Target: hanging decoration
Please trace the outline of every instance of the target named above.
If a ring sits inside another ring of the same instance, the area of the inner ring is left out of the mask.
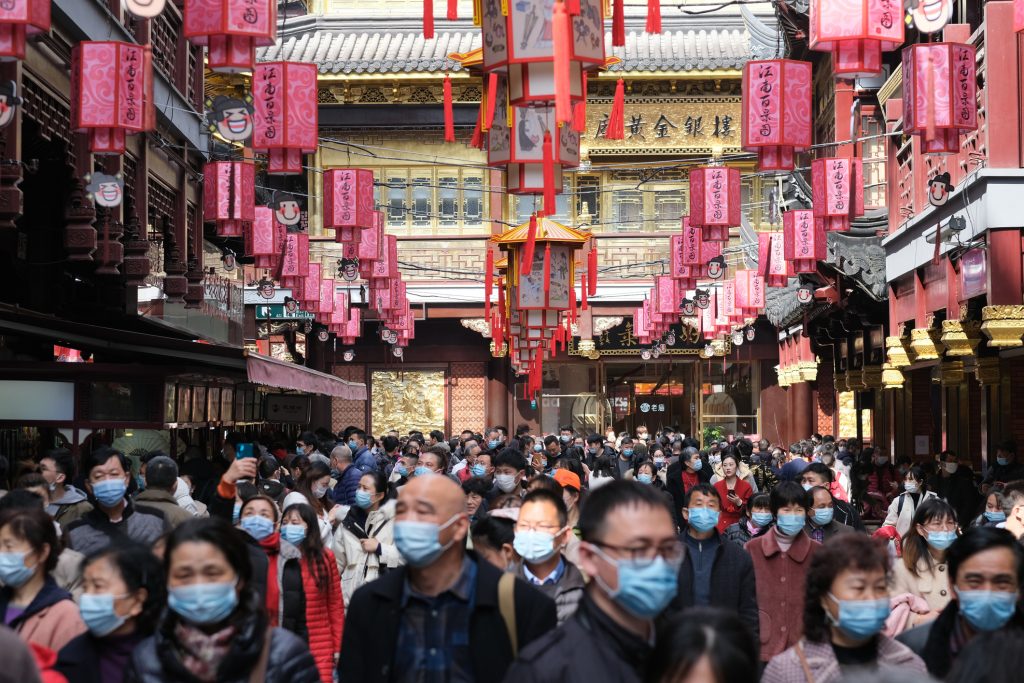
[[[879,76],[882,71],[881,53],[897,49],[905,40],[903,10],[900,0],[816,0],[810,3],[810,24],[809,49],[832,53],[833,72],[838,77],[847,78]]]
[[[311,63],[283,62],[266,62],[256,65],[253,74],[254,118],[253,148],[257,151],[269,153],[267,172],[273,175],[300,174],[303,170],[303,155],[315,152],[318,146],[317,66]]]
[[[24,103],[23,99],[17,95],[17,83],[12,80],[5,82],[0,82],[0,129],[4,128],[14,120],[17,112],[17,108]]]
[[[207,67],[215,72],[232,73],[252,71],[255,65],[255,47],[274,45],[277,27],[277,0],[184,0],[183,34],[194,44],[208,47]]]
[[[134,16],[144,19],[151,19],[159,15],[163,10],[165,6],[165,0],[122,0],[122,4],[125,9]]]
[[[817,271],[817,262],[826,259],[826,235],[820,223],[815,221],[813,211],[809,210],[791,210],[783,213],[784,257],[790,264],[790,270],[794,273],[813,273]]]
[[[247,232],[245,227],[255,219],[255,168],[252,163],[240,161],[208,162],[204,167],[203,220],[216,223],[218,237],[241,237]]]
[[[758,153],[758,168],[762,171],[791,171],[795,169],[794,152],[808,150],[812,142],[812,64],[808,62],[779,59],[775,60],[749,61],[744,65],[742,85],[742,149]]]
[[[107,208],[115,208],[123,204],[124,182],[120,173],[114,175],[98,172],[84,176],[86,183],[85,190],[92,198],[96,206]]]
[[[25,60],[26,36],[49,32],[51,28],[51,0],[7,0],[0,4],[0,61]]]
[[[288,231],[284,236],[282,243],[279,278],[281,286],[292,289],[295,299],[301,299],[299,290],[302,286],[302,282],[309,272],[309,236],[305,233]]]
[[[220,95],[205,100],[207,128],[210,133],[215,133],[230,142],[235,142],[246,144],[250,142],[253,131],[253,116],[254,110],[252,96],[247,93],[241,97],[235,97]]]
[[[913,27],[923,34],[934,34],[942,30],[952,18],[953,8],[953,0],[903,0],[907,14]]]
[[[766,303],[765,280],[763,276],[756,271],[747,269],[740,269],[735,272],[735,298],[736,306],[745,318],[755,318],[764,308]]]
[[[858,159],[841,157],[816,159],[812,161],[812,191],[813,213],[823,232],[849,230],[851,219],[864,214],[862,162]]]
[[[909,46],[902,52],[904,134],[917,135],[922,153],[928,154],[957,154],[960,150],[960,135],[977,129],[977,108],[976,51],[973,45],[954,43],[928,43]]]
[[[728,242],[729,238],[730,228],[741,224],[741,177],[738,169],[721,166],[692,168],[689,173],[690,193],[690,205],[689,222],[691,226],[701,229],[704,239],[709,241]]]
[[[253,257],[255,268],[275,270],[281,255],[281,247],[285,233],[285,227],[274,220],[274,210],[268,207],[260,206],[255,208],[253,219],[248,230],[245,231],[245,255]]]
[[[759,243],[758,272],[764,277],[765,283],[768,287],[784,287],[788,284],[789,270],[785,257],[784,234],[780,232],[760,232],[758,236]]]
[[[938,207],[945,205],[954,189],[951,179],[950,173],[946,171],[929,178],[928,183],[927,196],[930,205]]]
[[[123,154],[125,150],[125,136],[154,129],[152,56],[149,46],[117,41],[81,41],[72,48],[71,79],[72,130],[89,133],[90,151],[94,154]]]
[[[324,229],[333,229],[337,232],[335,238],[338,243],[358,241],[358,231],[374,227],[375,216],[374,189],[373,170],[361,168],[337,168],[325,171],[322,176],[323,222]]]

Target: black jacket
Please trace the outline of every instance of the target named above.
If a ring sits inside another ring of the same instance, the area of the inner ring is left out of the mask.
[[[756,597],[756,588],[753,564],[750,554],[734,542],[721,536],[715,553],[710,584],[711,606],[726,609],[736,613],[751,630],[754,637],[754,642],[759,642],[759,614]],[[690,553],[687,552],[679,571],[679,588],[676,596],[670,604],[669,610],[683,610],[694,606],[693,578],[694,572]]]
[[[111,642],[103,638],[98,638],[88,631],[68,642],[57,654],[57,661],[53,669],[66,677],[69,683],[110,683],[101,679],[100,664],[100,658]],[[142,636],[136,636],[134,640],[125,640],[121,643],[123,652],[127,653],[132,646],[142,641]]]
[[[673,499],[673,512],[676,524],[679,529],[685,528],[684,522],[681,511],[684,506],[686,491],[683,484],[682,475],[685,466],[680,459],[669,466],[666,475],[666,489]],[[708,466],[704,466],[696,473],[701,483],[709,483],[712,475],[712,468]]]
[[[940,473],[933,476],[929,483],[929,489],[941,498],[945,499],[956,511],[958,520],[963,524],[977,515],[980,501],[980,497],[972,476],[968,470],[958,468],[956,472],[945,477]]]
[[[391,678],[400,622],[400,607],[409,568],[403,566],[358,589],[353,595],[346,611],[345,630],[338,667],[338,680],[359,683],[388,682]],[[477,564],[475,604],[471,618],[469,648],[474,679],[478,681],[500,681],[514,658],[504,622],[499,611],[497,584],[503,573],[471,551],[466,551],[469,558]],[[557,622],[554,602],[522,580],[517,580],[515,586],[515,608],[519,648],[555,630]]]
[[[866,529],[860,516],[855,506],[847,502],[837,499],[833,497],[833,501],[836,521],[850,527],[859,532],[866,533]]]
[[[576,613],[554,632],[524,648],[505,676],[504,683],[638,683],[644,679],[645,671],[652,649],[646,640],[624,630],[598,608],[589,595],[585,594]],[[502,680],[496,677],[485,680]]]

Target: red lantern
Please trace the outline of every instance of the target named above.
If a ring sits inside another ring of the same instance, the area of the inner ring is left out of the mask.
[[[236,237],[245,235],[245,225],[251,223],[255,218],[255,166],[251,163],[238,161],[208,162],[204,167],[204,200],[203,209],[204,221],[216,221],[218,237]]]
[[[72,128],[77,131],[90,133],[90,151],[94,154],[122,154],[125,150],[125,136],[154,129],[152,57],[149,48],[126,42],[112,41],[83,41],[74,46],[72,53],[71,78]]]
[[[882,67],[881,52],[897,49],[904,41],[903,3],[899,0],[818,0],[810,3],[810,28],[809,49],[833,53],[833,74],[847,78],[880,75]]]
[[[827,242],[825,233],[821,229],[821,225],[815,221],[813,211],[809,210],[791,210],[783,213],[784,256],[792,265],[792,272],[797,274],[802,273],[814,273],[817,269],[817,262],[825,259]]]
[[[298,174],[303,171],[302,156],[316,151],[318,142],[317,66],[311,63],[283,62],[258,63],[253,72],[254,121],[253,150],[269,153],[267,172],[271,174]]]
[[[51,0],[8,0],[0,4],[0,61],[15,59],[24,61],[26,36],[51,31]]]
[[[764,277],[765,283],[768,287],[783,287],[788,284],[789,272],[785,258],[784,235],[780,232],[762,232],[758,234],[759,246],[758,272]]]
[[[245,231],[245,255],[254,257],[254,264],[256,268],[275,269],[281,254],[281,250],[284,234],[284,227],[274,221],[274,211],[268,207],[259,206],[254,208],[254,217],[249,230]]]
[[[902,57],[904,133],[918,135],[923,153],[954,154],[960,151],[960,133],[977,129],[976,70],[976,53],[975,46],[955,43],[928,43],[905,47]]]
[[[280,269],[280,286],[292,289],[294,298],[298,300],[302,299],[301,293],[302,281],[309,273],[309,238],[307,233],[286,233],[283,242]]]
[[[729,241],[729,228],[741,225],[741,182],[739,170],[722,166],[692,168],[689,173],[690,191],[690,210],[689,217],[690,225],[701,229],[706,240],[725,242]]]
[[[327,278],[320,280],[320,293],[317,313],[325,317],[323,319],[329,321],[334,311],[335,291],[335,283],[334,279]]]
[[[330,169],[323,173],[323,224],[325,228],[334,228],[337,232],[336,241],[343,242],[344,230],[352,231],[370,228],[374,225],[375,204],[374,199],[374,178],[372,170],[357,168]],[[358,239],[353,233],[352,238]]]
[[[781,60],[750,61],[745,64],[743,72],[742,103],[743,109],[742,146],[745,151],[757,151],[759,170],[764,171],[773,170],[794,171],[794,152],[808,149],[812,142],[812,113],[811,104],[812,82],[812,64],[806,61]]]
[[[252,70],[255,63],[255,47],[273,45],[276,37],[277,21],[277,0],[184,0],[184,36],[197,45],[208,46],[208,68],[214,71],[232,73]]]
[[[842,158],[824,158],[812,160],[812,190],[813,212],[823,231],[844,231],[849,230],[851,218],[864,214],[862,163],[860,159]]]
[[[347,321],[349,312],[348,307],[348,298],[346,293],[341,290],[335,289],[334,294],[334,303],[329,325],[330,331],[340,336]]]

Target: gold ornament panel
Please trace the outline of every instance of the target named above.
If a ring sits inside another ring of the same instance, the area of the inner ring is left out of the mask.
[[[373,370],[371,376],[371,424],[373,434],[384,434],[393,428],[404,434],[411,430],[418,430],[427,435],[432,430],[445,430],[445,370],[417,370],[397,371]]]

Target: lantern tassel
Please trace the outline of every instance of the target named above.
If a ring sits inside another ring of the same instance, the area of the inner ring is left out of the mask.
[[[567,13],[571,16],[577,16],[581,13],[580,0],[565,0],[565,5]]]
[[[573,115],[573,128],[575,132],[582,133],[586,132],[586,105],[588,81],[587,73],[583,71],[582,78],[582,87],[583,99],[575,103]]]
[[[543,264],[543,287],[545,294],[545,300],[546,300],[550,291],[550,270],[551,266],[550,262],[551,258],[551,251],[550,242],[545,244]]]
[[[458,12],[457,10],[458,0],[448,0],[447,7],[447,19],[450,21],[456,21],[458,18]]]
[[[522,254],[522,262],[520,265],[520,275],[529,275],[532,270],[538,227],[537,222],[537,216],[535,212],[530,218],[527,239]]]
[[[444,140],[449,143],[455,142],[454,123],[452,86],[451,84],[450,75],[446,75],[443,82],[444,131]]]
[[[487,92],[485,124],[484,129],[489,131],[493,124],[496,105],[496,97],[498,86],[498,74],[495,72],[491,72],[488,77],[488,85]]]
[[[660,34],[662,31],[662,20],[660,6],[660,0],[648,0],[648,8],[646,28],[646,32],[650,34]]]
[[[476,149],[482,150],[484,147],[484,142],[482,126],[483,112],[483,107],[478,107],[478,114],[472,135],[470,141],[470,146]]]
[[[434,38],[433,0],[423,0],[423,35],[425,39],[429,40]]]
[[[586,271],[581,271],[581,310],[584,311],[588,310],[588,286],[587,282],[588,274]]]
[[[613,47],[625,47],[625,23],[624,0],[613,0],[613,8],[612,43]]]
[[[485,271],[484,275],[485,285],[485,317],[490,318],[491,312],[491,297],[493,286],[493,277],[494,253],[489,247],[486,252],[485,261]]]
[[[544,202],[545,212],[548,216],[557,214],[555,183],[555,168],[552,136],[550,132],[546,131],[544,135],[543,148],[543,168]]]
[[[595,296],[597,292],[598,266],[598,257],[596,244],[593,244],[588,255],[588,271],[587,269],[588,280],[587,287],[589,291],[589,296]]]
[[[570,64],[571,42],[570,20],[563,1],[557,1],[554,7],[553,16],[553,61],[556,123],[561,124],[568,124],[573,122],[573,109],[571,101],[570,82]]]
[[[607,140],[620,140],[624,139],[624,83],[623,79],[618,79],[615,90],[613,102],[609,116],[607,128],[605,136]]]

